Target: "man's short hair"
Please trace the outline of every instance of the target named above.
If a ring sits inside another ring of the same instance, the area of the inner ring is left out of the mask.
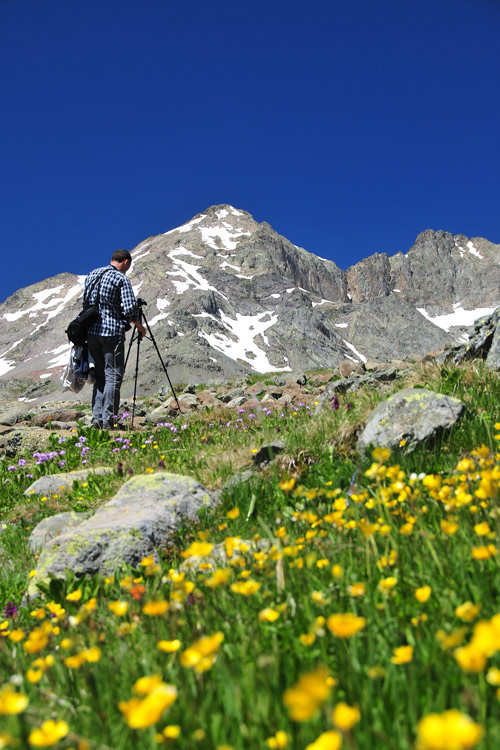
[[[123,249],[119,249],[114,251],[111,258],[112,261],[122,262],[126,260],[132,262],[132,257],[129,251]]]

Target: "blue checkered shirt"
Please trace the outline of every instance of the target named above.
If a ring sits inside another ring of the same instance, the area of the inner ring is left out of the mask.
[[[100,287],[99,305],[100,319],[92,324],[87,331],[90,335],[112,336],[122,334],[128,321],[139,320],[139,314],[136,299],[129,279],[114,266],[109,266],[96,269],[88,275],[85,282],[84,299],[85,303],[95,304]],[[90,293],[90,299],[87,299],[89,292],[97,277],[103,274]]]

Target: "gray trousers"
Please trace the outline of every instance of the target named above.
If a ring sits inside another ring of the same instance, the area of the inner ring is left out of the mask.
[[[124,335],[107,336],[89,335],[88,340],[89,353],[95,364],[95,380],[92,399],[92,417],[95,425],[106,429],[112,426],[117,420],[120,401],[120,388],[124,373]]]

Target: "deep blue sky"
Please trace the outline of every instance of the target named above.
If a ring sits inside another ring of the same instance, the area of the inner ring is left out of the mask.
[[[407,251],[420,231],[433,228],[500,241],[499,179],[500,171],[500,0],[251,0],[177,0],[0,0],[1,190],[0,196],[2,257],[0,301],[19,288],[62,271],[83,273],[106,262],[114,248],[132,248],[146,237],[172,229],[214,203],[229,203],[250,212],[296,243],[344,268],[378,251]]]

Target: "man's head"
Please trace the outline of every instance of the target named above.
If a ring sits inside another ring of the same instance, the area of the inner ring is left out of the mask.
[[[123,273],[129,270],[132,262],[132,258],[130,252],[123,249],[119,249],[114,251],[111,258],[111,265],[114,265],[117,269]]]

